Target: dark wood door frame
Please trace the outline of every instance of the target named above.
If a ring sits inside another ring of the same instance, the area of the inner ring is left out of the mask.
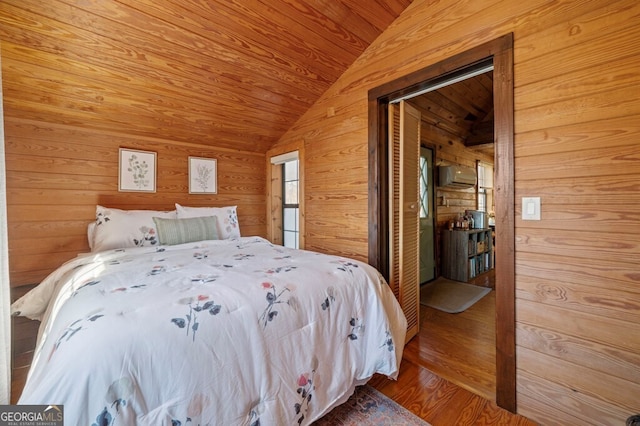
[[[495,123],[494,185],[496,216],[496,299],[496,403],[501,407],[516,413],[515,310],[515,234],[514,209],[515,205],[514,184],[514,110],[513,87],[513,34],[508,34],[499,38],[370,90],[368,95],[369,153],[369,227],[368,231],[369,245],[369,263],[379,269],[385,277],[389,278],[388,217],[388,125],[387,114],[389,102],[451,78],[464,71],[492,60],[494,69],[494,103]]]

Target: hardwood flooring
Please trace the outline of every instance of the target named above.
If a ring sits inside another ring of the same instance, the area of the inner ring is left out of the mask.
[[[422,305],[420,307],[420,333],[405,348],[404,358],[428,369],[438,375],[486,399],[495,401],[496,390],[495,339],[495,290],[491,292],[465,311],[457,314],[450,314]]]
[[[403,359],[398,380],[394,381],[382,376],[375,376],[370,383],[377,389],[429,423],[433,426],[464,426],[503,425],[534,426],[536,423],[500,408],[493,402],[475,394],[437,375],[425,368],[407,359]]]
[[[12,375],[10,404],[16,404],[24,386],[29,368],[33,357],[39,325],[39,321],[30,320],[24,317],[11,317],[12,336],[11,357]],[[12,303],[35,286],[30,286],[24,286],[11,289],[11,301]]]
[[[533,421],[499,408],[495,402],[495,290],[491,292],[467,310],[458,314],[450,314],[420,305],[420,332],[405,347],[399,376],[396,382],[378,374],[369,383],[380,391],[434,426],[491,425],[536,425]],[[495,288],[492,273],[479,276],[475,284]]]

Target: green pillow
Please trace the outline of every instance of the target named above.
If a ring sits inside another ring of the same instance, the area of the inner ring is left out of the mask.
[[[217,216],[208,216],[206,217],[201,217],[178,219],[168,219],[157,217],[153,217],[156,227],[160,244],[165,245],[171,245],[208,240],[215,240],[219,239]]]

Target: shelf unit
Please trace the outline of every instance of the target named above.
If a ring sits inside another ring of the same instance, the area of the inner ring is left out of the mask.
[[[492,228],[484,228],[482,229],[458,230],[444,230],[442,235],[443,239],[442,264],[442,275],[450,279],[463,282],[466,282],[481,274],[489,271],[494,268]]]

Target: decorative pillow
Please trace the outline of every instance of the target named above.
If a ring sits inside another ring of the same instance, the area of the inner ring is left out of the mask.
[[[173,245],[199,241],[208,240],[218,240],[218,218],[214,216],[207,217],[201,217],[178,219],[166,219],[158,217],[153,217],[158,234],[160,244],[167,245]]]
[[[241,237],[237,213],[237,206],[217,207],[190,207],[182,206],[176,203],[176,210],[178,219],[208,216],[213,216],[217,217],[220,234],[220,239],[240,238]]]
[[[105,207],[98,205],[96,209],[96,224],[93,238],[92,251],[97,252],[112,249],[133,247],[152,246],[158,244],[156,227],[153,218],[157,217],[169,219],[176,219],[176,211],[136,210],[123,210]]]

